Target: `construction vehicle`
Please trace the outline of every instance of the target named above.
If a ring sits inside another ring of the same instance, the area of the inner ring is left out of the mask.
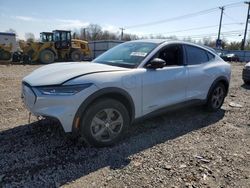
[[[17,50],[16,39],[16,35],[15,33],[1,32],[0,33],[0,60],[8,61],[11,60],[12,56],[12,53]]]
[[[40,34],[40,38],[41,42],[53,42],[53,32],[41,32]]]
[[[0,44],[0,60],[8,61],[11,60],[12,56],[12,52],[11,51],[12,47],[11,43],[10,45]]]
[[[46,63],[44,64],[52,63],[55,61],[80,61],[85,57],[91,56],[90,55],[90,49],[87,41],[72,39],[71,36],[71,31],[63,30],[55,30],[52,32],[44,32],[40,33],[41,41],[42,42],[31,42],[25,43],[21,41],[22,42],[19,42],[20,47],[22,50],[22,58],[15,58],[17,59],[21,59],[25,62],[37,62]]]

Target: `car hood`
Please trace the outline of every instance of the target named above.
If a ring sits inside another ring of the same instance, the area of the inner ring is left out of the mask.
[[[35,70],[24,78],[23,81],[27,83],[32,86],[52,85],[56,85],[61,84],[75,77],[82,76],[86,74],[94,74],[102,72],[109,72],[118,71],[129,70],[126,68],[111,66],[97,63],[85,62],[70,62],[68,63],[56,63],[48,65],[42,66],[42,67]]]

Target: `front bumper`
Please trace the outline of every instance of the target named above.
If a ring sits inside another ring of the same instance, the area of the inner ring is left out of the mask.
[[[250,68],[244,68],[242,74],[242,79],[245,81],[250,81]]]
[[[76,112],[84,100],[98,89],[95,87],[97,86],[93,85],[74,95],[68,96],[53,96],[43,95],[34,87],[32,87],[28,84],[23,82],[22,87],[22,98],[23,102],[26,107],[33,115],[38,116],[44,116],[51,117],[55,118],[59,120],[65,132],[71,132]]]

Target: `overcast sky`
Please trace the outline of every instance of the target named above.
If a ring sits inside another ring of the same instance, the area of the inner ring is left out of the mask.
[[[44,1],[28,0],[21,1],[15,0],[0,0],[0,32],[8,30],[10,28],[16,30],[19,38],[24,38],[24,34],[28,32],[33,32],[38,39],[40,31],[51,31],[55,29],[70,29],[72,30],[87,26],[90,23],[100,24],[104,29],[115,32],[119,31],[120,26],[127,28],[124,32],[141,35],[158,34],[182,36],[191,36],[197,39],[206,36],[216,37],[214,34],[218,32],[218,28],[220,13],[219,8],[208,13],[197,16],[187,16],[181,19],[166,22],[159,24],[149,25],[142,27],[130,27],[130,26],[164,20],[217,7],[224,5],[242,1],[232,0],[177,0],[173,1],[167,0],[74,0],[70,1],[56,0],[42,0]],[[225,8],[225,13],[223,20],[222,34],[230,40],[241,40],[245,25],[239,23],[246,23],[247,5],[242,3],[231,6]]]

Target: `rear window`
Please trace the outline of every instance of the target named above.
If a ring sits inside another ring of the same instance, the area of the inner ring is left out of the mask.
[[[185,45],[187,58],[188,64],[189,65],[195,65],[204,63],[209,61],[209,57],[208,56],[207,51],[204,50],[200,48],[189,45]]]

